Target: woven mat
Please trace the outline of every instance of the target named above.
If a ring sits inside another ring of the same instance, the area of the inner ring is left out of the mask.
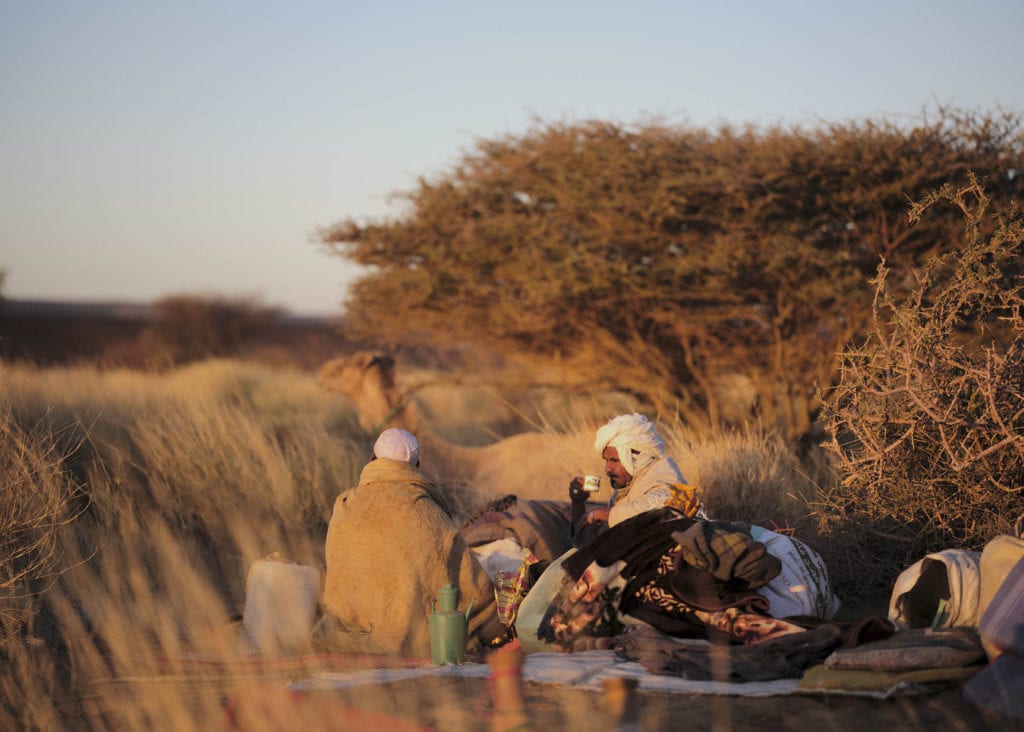
[[[523,665],[523,681],[578,688],[596,691],[601,690],[604,680],[616,677],[634,678],[638,680],[638,690],[647,692],[749,696],[775,696],[793,693],[800,681],[796,679],[785,679],[762,682],[738,683],[707,681],[693,681],[677,677],[654,675],[645,670],[639,663],[618,659],[613,651],[589,651],[573,654],[543,653],[528,654]],[[491,670],[485,663],[467,663],[456,666],[432,666],[419,668],[358,670],[317,674],[306,680],[290,684],[289,688],[297,691],[320,689],[343,688],[368,684],[379,684],[428,676],[442,676],[486,678]]]

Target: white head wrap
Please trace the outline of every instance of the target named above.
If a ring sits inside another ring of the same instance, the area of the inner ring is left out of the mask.
[[[408,462],[408,463],[415,466],[419,458],[419,444],[417,438],[406,430],[398,428],[388,428],[380,434],[374,445],[374,455],[379,458],[386,458]]]
[[[617,450],[620,462],[629,474],[635,476],[637,472],[665,456],[665,447],[653,424],[645,416],[638,414],[616,416],[596,432],[595,449],[601,454],[606,447],[613,447]]]

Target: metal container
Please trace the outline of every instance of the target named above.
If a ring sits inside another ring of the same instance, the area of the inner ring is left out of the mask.
[[[457,611],[458,590],[450,583],[440,588],[439,597],[432,600],[432,612],[429,619],[432,661],[436,665],[462,664],[465,659],[469,614],[473,604],[464,613]]]

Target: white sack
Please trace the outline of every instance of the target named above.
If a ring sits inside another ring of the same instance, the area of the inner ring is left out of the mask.
[[[980,597],[980,552],[957,549],[948,549],[928,555],[906,569],[896,579],[890,601],[888,615],[898,629],[933,627],[978,626]]]
[[[768,553],[780,560],[782,567],[780,574],[767,585],[758,589],[758,593],[770,601],[769,615],[778,618],[800,615],[807,615],[832,620],[838,612],[841,603],[833,591],[826,566],[820,555],[805,544],[797,540],[758,526],[751,526],[752,537],[766,546]]]

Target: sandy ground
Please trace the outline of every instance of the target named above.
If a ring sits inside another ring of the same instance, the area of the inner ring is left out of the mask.
[[[225,669],[204,673],[165,674],[113,682],[106,699],[117,699],[126,706],[138,705],[148,694],[167,694],[169,686],[179,688],[174,697],[195,699],[203,717],[218,716],[208,720],[210,729],[265,730],[385,730],[494,731],[492,716],[494,701],[492,681],[484,677],[431,676],[340,689],[288,692],[288,682],[305,680],[323,671],[343,671],[345,666],[333,663],[318,668],[280,669],[259,673]],[[824,732],[843,730],[890,732],[898,730],[927,730],[1024,732],[1024,722],[988,715],[962,700],[955,685],[936,692],[881,699],[835,695],[793,693],[785,696],[762,697],[636,692],[637,726],[628,729],[653,730],[739,731],[794,730]],[[527,681],[521,684],[525,710],[534,730],[585,731],[624,729],[600,691]]]
[[[826,732],[841,730],[954,730],[1024,730],[1024,723],[988,716],[962,701],[954,688],[937,693],[880,700],[838,696],[796,695],[769,697],[720,696],[640,693],[637,698],[637,720],[640,730],[748,731],[791,730]],[[430,677],[375,686],[305,693],[301,699],[291,699],[297,708],[279,712],[282,729],[296,729],[297,719],[303,718],[303,729],[433,729],[443,731],[489,731],[493,729],[491,689],[488,680],[446,677]],[[595,731],[625,729],[606,707],[601,693],[527,681],[522,687],[526,712],[535,730]],[[263,726],[274,714],[268,714],[266,705],[274,703],[274,691],[250,679],[229,694],[241,711],[235,718],[239,729],[250,729],[245,709]],[[351,716],[361,711],[375,716],[367,719]],[[314,720],[323,720],[322,728]]]
[[[268,730],[336,730],[359,729],[388,730],[493,731],[493,687],[487,678],[435,676],[338,689],[289,693],[288,682],[305,680],[321,672],[374,667],[371,657],[352,664],[334,654],[329,661],[302,668],[274,667],[259,671],[237,667],[167,669],[150,677],[112,681],[107,697],[127,706],[137,704],[149,694],[166,694],[170,685],[179,687],[177,698],[192,698],[205,716],[219,716],[209,720],[209,729]],[[886,732],[901,730],[1024,731],[1024,722],[990,715],[961,700],[956,686],[947,686],[933,693],[878,699],[851,696],[795,693],[783,696],[763,697],[636,692],[637,726],[629,729],[738,731],[793,730],[820,732],[843,730]],[[601,692],[526,680],[522,685],[525,710],[534,730],[623,730]],[[372,651],[355,643],[345,653]]]

